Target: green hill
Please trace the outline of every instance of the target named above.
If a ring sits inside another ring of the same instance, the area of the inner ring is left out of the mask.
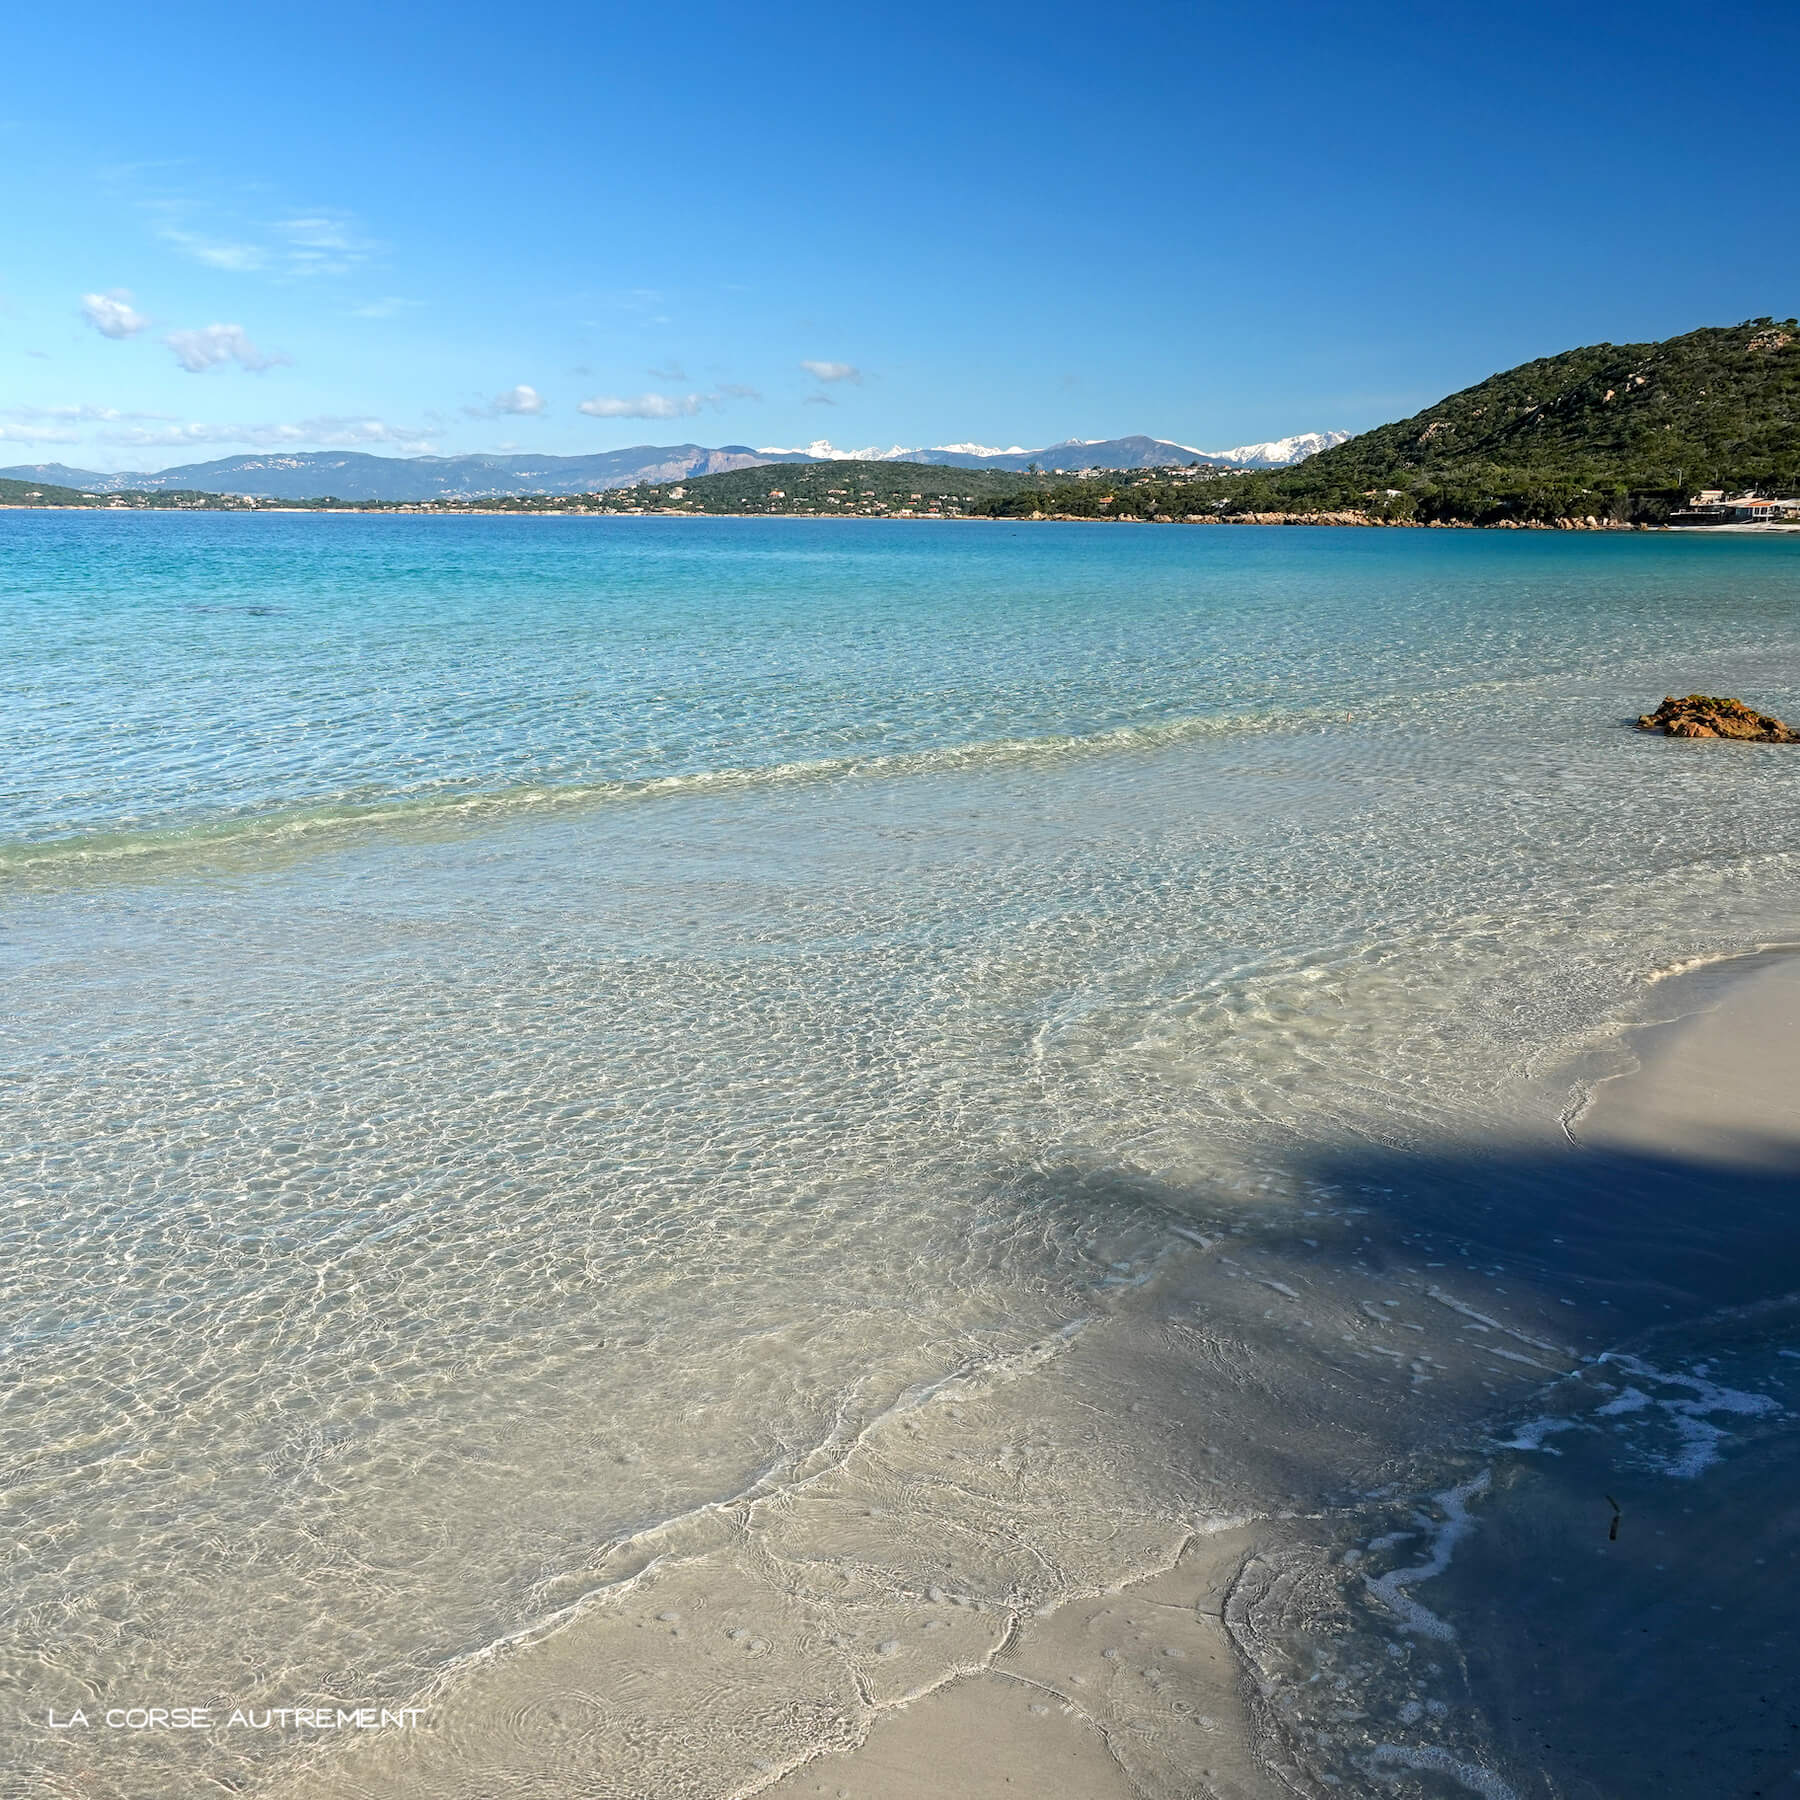
[[[0,505],[90,506],[102,503],[95,496],[75,489],[57,485],[0,478]]]
[[[1448,397],[1416,416],[1366,432],[1289,470],[1232,483],[1226,511],[1363,509],[1484,523],[1593,515],[1636,522],[1659,523],[1684,495],[1702,487],[1800,493],[1800,324],[1763,318],[1730,327],[1701,329],[1658,343],[1589,346],[1525,364]]]
[[[1013,472],[948,468],[908,462],[838,460],[816,463],[767,465],[606,495],[608,503],[712,513],[758,513],[893,516],[902,512],[951,514],[981,511],[984,503],[1028,489],[1034,484],[1032,476]]]
[[[243,511],[274,503],[257,501],[243,496],[188,489],[161,489],[150,491],[131,489],[94,493],[54,484],[0,478],[0,505],[15,506],[80,507],[110,509]],[[295,506],[320,508],[341,503],[318,500],[284,503]]]

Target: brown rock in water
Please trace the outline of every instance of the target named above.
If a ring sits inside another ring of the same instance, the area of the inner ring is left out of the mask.
[[[1683,738],[1721,738],[1774,743],[1800,743],[1800,732],[1785,725],[1782,721],[1752,709],[1736,698],[1691,694],[1682,698],[1666,697],[1655,712],[1638,717],[1637,728]]]

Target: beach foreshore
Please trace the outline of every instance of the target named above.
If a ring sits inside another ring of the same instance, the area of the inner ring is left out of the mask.
[[[1572,1128],[1578,1139],[1591,1147],[1754,1170],[1793,1172],[1800,1164],[1800,945],[1720,962],[1684,978],[1700,1003],[1634,1035],[1638,1066],[1599,1085]]]
[[[1725,958],[1662,981],[1536,1142],[1445,1147],[1413,1162],[1408,1210],[1310,1213],[1297,1242],[1191,1233],[1127,1308],[1080,1322],[1027,1354],[900,1403],[799,1479],[651,1530],[608,1553],[585,1596],[543,1628],[464,1660],[429,1697],[434,1728],[332,1757],[280,1792],[310,1800],[368,1800],[516,1790],[883,1800],[992,1800],[1019,1794],[1141,1800],[1346,1792],[1615,1795],[1752,1791],[1786,1717],[1739,1718],[1743,1690],[1796,1630],[1747,1559],[1795,1553],[1775,1490],[1795,1462],[1766,1393],[1724,1384],[1796,1279],[1788,1218],[1800,1172],[1800,953]],[[1409,1158],[1342,1155],[1324,1164],[1337,1184],[1409,1167]],[[1240,1470],[1263,1504],[1238,1512],[1209,1471],[1218,1457]],[[1722,1638],[1704,1570],[1756,1617]],[[1612,1685],[1634,1695],[1632,1731],[1587,1716]],[[1571,1662],[1552,1682],[1522,1621],[1561,1640]],[[1679,1461],[1660,1467],[1644,1433],[1667,1422]],[[1736,1429],[1765,1433],[1739,1456]]]
[[[878,1720],[855,1753],[807,1765],[768,1791],[781,1797],[850,1796],[852,1800],[995,1800],[1018,1793],[1107,1797],[1203,1793],[1225,1800],[1317,1790],[1259,1723],[1259,1672],[1239,1652],[1255,1602],[1244,1581],[1261,1554],[1293,1534],[1267,1521],[1194,1543],[1170,1569],[1102,1601],[1083,1601],[1025,1629],[986,1669]],[[1776,1792],[1800,1709],[1784,1689],[1779,1710],[1745,1717],[1769,1667],[1766,1647],[1797,1635],[1780,1591],[1756,1604],[1754,1568],[1795,1556],[1795,1528],[1782,1518],[1782,1490],[1795,1478],[1800,1446],[1764,1443],[1718,1469],[1710,1486],[1667,1483],[1655,1494],[1589,1452],[1595,1481],[1633,1489],[1632,1542],[1660,1541],[1661,1566],[1569,1599],[1562,1574],[1545,1629],[1562,1633],[1565,1672],[1549,1705],[1534,1643],[1471,1646],[1490,1711],[1509,1707],[1516,1755],[1544,1752],[1526,1718],[1553,1734],[1580,1790],[1622,1799],[1667,1783],[1671,1793]],[[1617,1162],[1703,1165],[1731,1181],[1781,1182],[1800,1201],[1800,947],[1722,960],[1671,983],[1669,1016],[1627,1034],[1634,1066],[1596,1083],[1571,1128],[1578,1156],[1596,1153],[1600,1181]],[[1121,1622],[1154,1626],[1139,1637],[1181,1642],[1190,1704],[1210,1722],[1171,1785],[1142,1785],[1142,1761],[1119,1747],[1143,1726],[1095,1705],[1081,1671],[1094,1665],[1096,1644]],[[1428,1791],[1513,1794],[1502,1770],[1432,1746],[1394,1746],[1368,1766],[1389,1792],[1408,1774],[1441,1777]],[[1499,1613],[1518,1603],[1515,1569],[1487,1567],[1460,1583],[1463,1600]],[[1520,1538],[1545,1532],[1516,1481],[1504,1486],[1495,1532],[1516,1555]],[[1720,1641],[1714,1592],[1732,1595],[1734,1631]],[[1640,1707],[1666,1707],[1649,1730],[1645,1712],[1615,1704],[1628,1691]],[[1582,1561],[1619,1541],[1596,1528]],[[1418,1596],[1443,1611],[1442,1595],[1427,1585]],[[1662,1663],[1638,1653],[1653,1633]],[[1483,1506],[1469,1507],[1478,1542]],[[1679,1557],[1682,1576],[1658,1580]],[[1690,1579],[1704,1568],[1718,1585]],[[1489,1565],[1508,1558],[1488,1545]]]

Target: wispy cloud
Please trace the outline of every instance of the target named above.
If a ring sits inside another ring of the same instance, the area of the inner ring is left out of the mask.
[[[344,274],[366,260],[378,246],[358,229],[352,216],[342,211],[322,209],[309,214],[282,219],[273,226],[290,272],[297,274]]]
[[[642,313],[656,311],[665,304],[665,296],[661,290],[647,287],[639,287],[612,291],[608,298],[613,306],[622,310]]]
[[[165,226],[158,233],[163,240],[186,252],[208,267],[234,272],[255,272],[267,268],[271,259],[263,247],[254,244],[215,240],[181,227]]]
[[[122,410],[83,403],[50,407],[24,406],[7,408],[0,417],[19,423],[53,422],[62,425],[81,423],[112,423],[120,421],[167,421],[174,415],[151,412]]]
[[[80,434],[63,426],[17,424],[0,422],[0,442],[13,442],[29,444],[75,444],[81,441]]]
[[[822,382],[830,384],[845,382],[860,384],[863,378],[861,369],[852,364],[834,361],[804,360],[800,365],[802,369]]]
[[[166,193],[140,202],[151,216],[160,239],[211,268],[237,273],[264,273],[287,278],[346,274],[368,261],[382,246],[364,233],[352,213],[334,208],[295,209],[275,219],[235,219],[221,230],[206,223],[207,216],[222,210],[197,197]]]
[[[173,423],[157,428],[138,426],[98,433],[96,442],[124,448],[174,448],[241,444],[262,449],[307,447],[342,448],[391,447],[413,455],[433,452],[435,444],[416,429],[392,426],[377,418],[324,416],[291,422],[207,422]]]
[[[83,296],[82,313],[89,324],[102,335],[114,339],[126,339],[145,329],[151,321],[132,307],[132,292],[121,288],[102,293],[90,293]]]
[[[829,395],[821,393],[807,396],[802,404],[813,405],[835,406],[836,401]]]
[[[600,418],[663,420],[695,415],[702,409],[703,397],[698,394],[671,396],[652,392],[632,397],[599,395],[579,402],[578,410],[588,416]]]
[[[425,302],[394,296],[387,296],[349,309],[352,317],[370,319],[386,319],[402,316],[407,312],[422,307]]]
[[[729,401],[759,401],[762,397],[758,391],[743,384],[718,384],[711,391],[672,395],[652,392],[636,396],[594,396],[579,403],[578,411],[597,418],[672,419],[692,416],[707,408],[721,411]]]
[[[360,241],[351,230],[347,215],[339,213],[321,213],[313,216],[292,217],[279,222],[277,227],[287,239],[297,247],[317,253],[341,253],[360,247]]]
[[[228,362],[235,362],[247,371],[259,373],[278,365],[291,363],[292,359],[282,352],[264,352],[254,345],[241,325],[216,323],[199,329],[171,331],[162,341],[172,350],[181,367],[191,373],[201,373]]]
[[[679,364],[672,363],[665,367],[654,367],[647,370],[653,379],[663,382],[678,384],[687,382],[689,378]]]
[[[669,325],[673,321],[666,310],[667,298],[661,290],[647,287],[591,291],[581,297],[586,301],[593,302],[609,312],[630,314],[653,325]],[[583,319],[582,324],[597,330],[610,330],[616,322],[599,319]]]

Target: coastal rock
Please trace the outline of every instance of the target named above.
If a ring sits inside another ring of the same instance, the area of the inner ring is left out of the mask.
[[[1684,738],[1722,738],[1775,743],[1800,743],[1800,731],[1789,727],[1780,720],[1756,711],[1737,699],[1693,693],[1683,698],[1667,697],[1655,711],[1637,718],[1638,729]]]

